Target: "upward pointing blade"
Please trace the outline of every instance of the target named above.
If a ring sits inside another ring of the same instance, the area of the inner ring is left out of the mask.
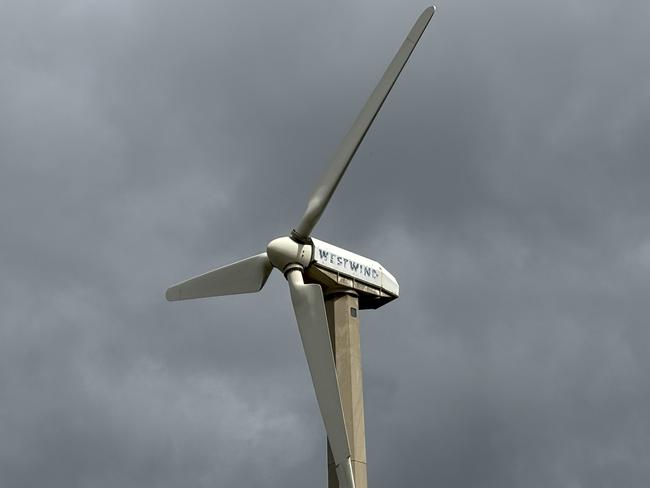
[[[287,276],[294,310],[320,410],[335,462],[340,488],[355,488],[351,465],[349,443],[344,418],[329,331],[322,289],[318,284],[304,284],[301,270],[295,269],[288,272]]]
[[[169,288],[166,293],[167,300],[171,301],[237,294],[258,292],[263,287],[273,268],[265,252],[189,279]]]
[[[428,24],[435,11],[435,7],[429,7],[419,17],[396,54],[358,116],[341,143],[332,162],[311,195],[304,215],[292,234],[295,239],[302,240],[307,239],[320,218],[356,151],[386,98],[409,58],[418,41]]]

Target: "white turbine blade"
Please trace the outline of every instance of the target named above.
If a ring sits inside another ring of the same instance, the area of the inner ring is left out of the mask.
[[[192,278],[171,287],[166,291],[166,300],[171,301],[182,300],[217,296],[257,292],[263,287],[273,268],[265,252],[245,259]]]
[[[355,488],[350,459],[350,450],[344,418],[329,331],[322,289],[318,284],[304,284],[301,270],[293,269],[287,275],[293,306],[317,399],[336,466],[340,488]]]
[[[364,106],[357,118],[339,146],[332,162],[311,195],[304,215],[292,234],[295,238],[304,240],[308,238],[320,218],[356,151],[407,61],[435,11],[435,7],[429,7],[420,15]]]

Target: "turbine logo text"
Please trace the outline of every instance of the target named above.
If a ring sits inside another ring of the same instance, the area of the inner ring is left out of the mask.
[[[359,278],[368,281],[377,281],[380,277],[380,271],[374,267],[366,265],[324,249],[317,248],[318,253],[316,257],[316,262],[320,264],[327,265],[329,264],[346,272],[350,272]]]

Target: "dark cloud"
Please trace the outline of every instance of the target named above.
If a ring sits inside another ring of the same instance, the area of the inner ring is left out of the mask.
[[[313,185],[423,4],[271,2],[50,2],[6,1],[0,21],[0,266],[0,483],[3,487],[308,486],[322,484],[325,477],[323,432],[282,277],[275,272],[261,294],[175,304],[164,303],[164,288],[183,278],[261,251],[272,237],[284,234],[297,222]],[[620,6],[578,0],[571,2],[443,2],[317,228],[317,236],[381,261],[400,281],[402,297],[385,309],[362,314],[369,472],[371,486],[592,487],[642,487],[650,483],[649,305],[650,265],[648,138],[650,69],[646,61],[648,5],[637,0]]]

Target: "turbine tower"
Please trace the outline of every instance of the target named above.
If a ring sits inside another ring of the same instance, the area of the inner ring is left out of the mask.
[[[312,233],[361,142],[402,70],[435,11],[432,5],[420,15],[340,145],[332,161],[313,191],[303,216],[290,235],[272,240],[264,252],[187,280],[169,288],[166,293],[167,300],[171,301],[256,292],[260,292],[274,267],[282,272],[287,280],[298,327],[328,440],[329,488],[367,488],[365,442],[358,309],[375,309],[398,297],[400,289],[394,277],[377,262],[311,237]]]

